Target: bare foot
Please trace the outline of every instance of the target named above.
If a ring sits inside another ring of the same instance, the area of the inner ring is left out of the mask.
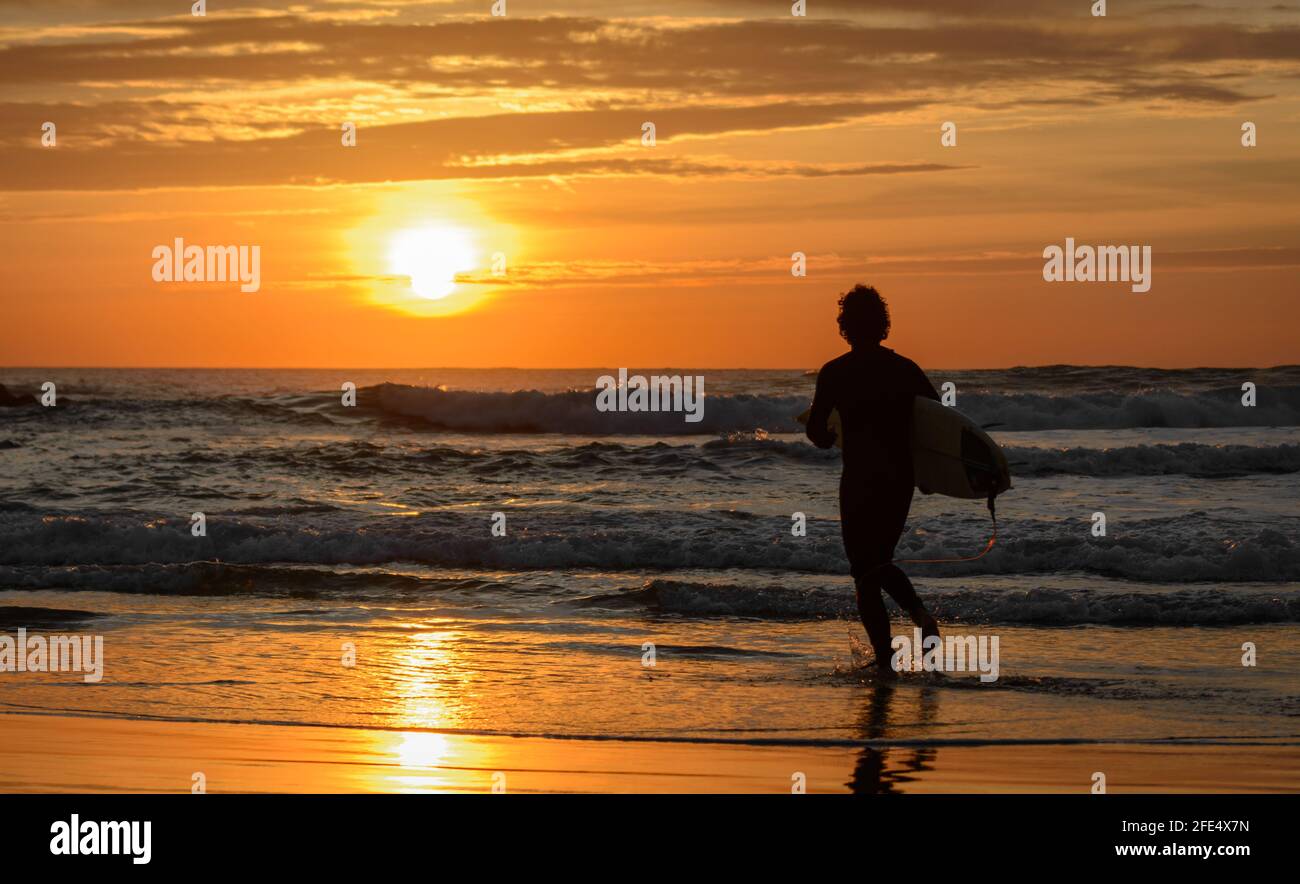
[[[890,681],[898,679],[898,673],[893,669],[888,660],[882,660],[878,658],[868,665],[878,679]]]

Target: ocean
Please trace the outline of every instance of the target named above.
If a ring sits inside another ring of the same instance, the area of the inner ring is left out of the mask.
[[[839,454],[811,447],[792,418],[809,404],[815,378],[808,370],[631,370],[705,377],[704,420],[691,424],[675,413],[599,413],[594,407],[596,379],[617,369],[553,370],[0,370],[11,394],[55,382],[59,406],[0,409],[0,628],[103,636],[104,678],[95,684],[64,671],[0,677],[0,710],[206,721],[333,725],[536,736],[912,747],[921,761],[928,746],[1125,741],[1290,743],[1300,732],[1300,368],[1159,370],[1122,367],[1056,367],[927,372],[935,384],[954,383],[958,408],[989,428],[1011,461],[1014,487],[998,499],[998,544],[979,561],[906,566],[945,633],[999,637],[999,678],[985,684],[974,674],[909,672],[890,685],[870,674],[837,523]],[[983,502],[917,495],[899,557],[969,557],[985,547],[991,526]],[[356,384],[356,407],[341,405],[344,383]],[[1255,384],[1257,404],[1242,405],[1242,384]],[[806,537],[791,532],[797,512],[806,516]],[[205,537],[191,532],[193,513],[203,513]],[[912,629],[894,608],[896,635]]]

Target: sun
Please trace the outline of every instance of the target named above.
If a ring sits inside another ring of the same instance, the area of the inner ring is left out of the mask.
[[[388,269],[391,274],[409,277],[411,291],[424,298],[437,300],[447,297],[455,290],[457,274],[470,271],[478,267],[477,252],[474,241],[469,232],[456,226],[436,225],[401,230],[390,239],[388,254]]]

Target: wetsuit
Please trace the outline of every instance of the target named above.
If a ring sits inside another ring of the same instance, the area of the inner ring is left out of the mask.
[[[887,660],[891,654],[889,620],[880,592],[883,588],[914,620],[924,609],[905,573],[891,562],[908,515],[914,486],[910,433],[914,396],[940,399],[933,386],[915,363],[882,346],[859,347],[825,364],[818,376],[814,401],[807,425],[807,437],[821,449],[833,446],[836,434],[826,426],[831,409],[839,410],[843,439],[843,469],[840,485],[841,532],[857,590],[858,609],[878,660]]]

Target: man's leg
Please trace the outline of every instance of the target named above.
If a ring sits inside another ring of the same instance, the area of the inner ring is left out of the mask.
[[[879,497],[882,514],[883,543],[888,552],[880,558],[885,562],[878,571],[879,584],[909,616],[914,624],[921,627],[923,638],[939,635],[937,623],[925,608],[907,575],[892,562],[897,544],[905,528],[913,495],[913,488],[909,482],[883,489]]]
[[[906,574],[892,562],[878,570],[880,585],[902,609],[908,613],[914,624],[922,628],[923,638],[939,635],[938,624],[925,608]]]
[[[877,663],[883,668],[887,667],[892,654],[890,623],[888,613],[885,607],[878,582],[872,573],[855,578],[856,597],[859,614],[873,649]]]
[[[904,529],[913,493],[912,484],[890,482],[866,483],[854,482],[844,475],[841,480],[841,527],[855,585],[858,610],[877,660],[883,668],[893,656],[889,618],[881,594],[882,589],[889,594],[922,630],[923,637],[939,634],[937,623],[924,607],[905,573],[892,562],[897,543]]]
[[[840,490],[841,526],[844,545],[854,583],[858,611],[880,669],[888,669],[892,654],[889,616],[881,595],[881,585],[876,571],[882,555],[879,545],[880,533],[877,515],[868,505],[871,496],[868,490],[860,487],[847,476],[842,476]]]

